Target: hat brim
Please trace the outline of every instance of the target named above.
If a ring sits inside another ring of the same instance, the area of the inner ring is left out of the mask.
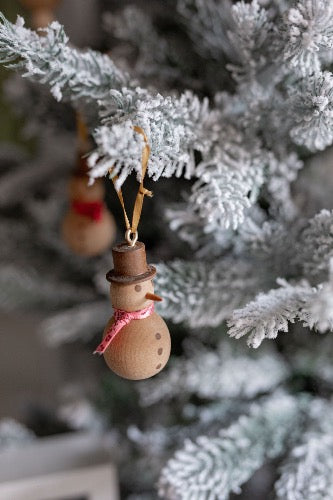
[[[153,265],[148,265],[148,269],[145,273],[135,276],[130,276],[118,275],[114,273],[114,269],[110,270],[106,275],[106,277],[107,281],[125,285],[135,283],[139,283],[153,278],[156,274],[156,269]]]

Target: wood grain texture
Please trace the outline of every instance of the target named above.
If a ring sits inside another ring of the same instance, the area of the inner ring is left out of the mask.
[[[135,245],[131,247],[126,241],[112,248],[114,268],[108,272],[106,277],[108,281],[124,285],[124,286],[134,282],[139,283],[153,278],[156,273],[155,267],[147,264],[145,247],[144,243],[137,241]]]
[[[111,370],[121,377],[132,380],[140,380],[149,378],[155,375],[161,371],[167,363],[170,356],[171,342],[169,331],[165,321],[156,313],[154,313],[146,319],[134,320],[120,331],[114,339],[104,354],[105,361]],[[109,321],[104,331],[103,338],[114,322],[113,316]]]
[[[152,304],[152,300],[146,298],[146,293],[154,293],[154,288],[153,284],[151,280],[147,280],[145,281],[139,283],[141,284],[134,283],[127,285],[123,285],[112,282],[110,288],[110,295],[111,301],[113,308],[117,309],[121,309],[129,312],[133,311],[137,311],[145,308]]]

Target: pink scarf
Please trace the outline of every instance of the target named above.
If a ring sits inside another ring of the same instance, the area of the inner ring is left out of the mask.
[[[103,340],[96,349],[93,354],[99,353],[98,354],[102,355],[109,346],[112,341],[122,328],[128,324],[133,320],[137,320],[144,319],[150,316],[154,311],[154,303],[148,306],[148,307],[137,311],[129,312],[122,310],[118,309],[114,309],[114,322],[107,332]]]

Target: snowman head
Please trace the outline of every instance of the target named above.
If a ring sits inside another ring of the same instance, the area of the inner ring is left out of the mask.
[[[154,294],[154,286],[152,280],[147,280],[142,282],[123,285],[112,282],[110,288],[110,295],[113,308],[120,309],[130,312],[140,310],[146,308],[154,301],[158,301],[162,300],[158,295]]]
[[[162,301],[160,297],[154,294],[154,286],[152,280],[156,273],[156,269],[153,266],[147,265],[145,247],[143,243],[138,242],[133,246],[129,246],[126,242],[118,245],[112,249],[114,264],[114,268],[107,273],[107,279],[111,282],[110,291],[111,300],[113,308],[124,310],[129,312],[141,310],[151,305],[153,301]]]

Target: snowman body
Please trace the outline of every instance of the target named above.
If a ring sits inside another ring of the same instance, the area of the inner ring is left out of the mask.
[[[143,243],[138,242],[133,249],[124,243],[112,249],[116,268],[108,273],[107,278],[111,283],[110,288],[110,297],[113,308],[124,314],[129,313],[132,317],[141,311],[150,310],[149,315],[141,319],[132,319],[119,330],[103,353],[106,362],[110,369],[123,378],[134,380],[141,380],[154,376],[164,368],[170,356],[171,342],[169,331],[165,322],[153,309],[154,300],[163,300],[154,293],[154,288],[152,279],[156,272],[154,266],[147,266],[144,247]],[[103,340],[110,332],[115,323],[115,318],[111,317],[103,333]]]
[[[76,254],[89,257],[101,254],[111,245],[116,231],[114,219],[103,202],[104,192],[102,181],[98,180],[93,186],[88,186],[88,180],[86,176],[74,176],[70,183],[69,191],[69,195],[72,205],[63,222],[62,229],[63,239],[71,250]],[[98,214],[94,213],[94,207],[100,210]],[[85,213],[85,208],[92,213]]]

